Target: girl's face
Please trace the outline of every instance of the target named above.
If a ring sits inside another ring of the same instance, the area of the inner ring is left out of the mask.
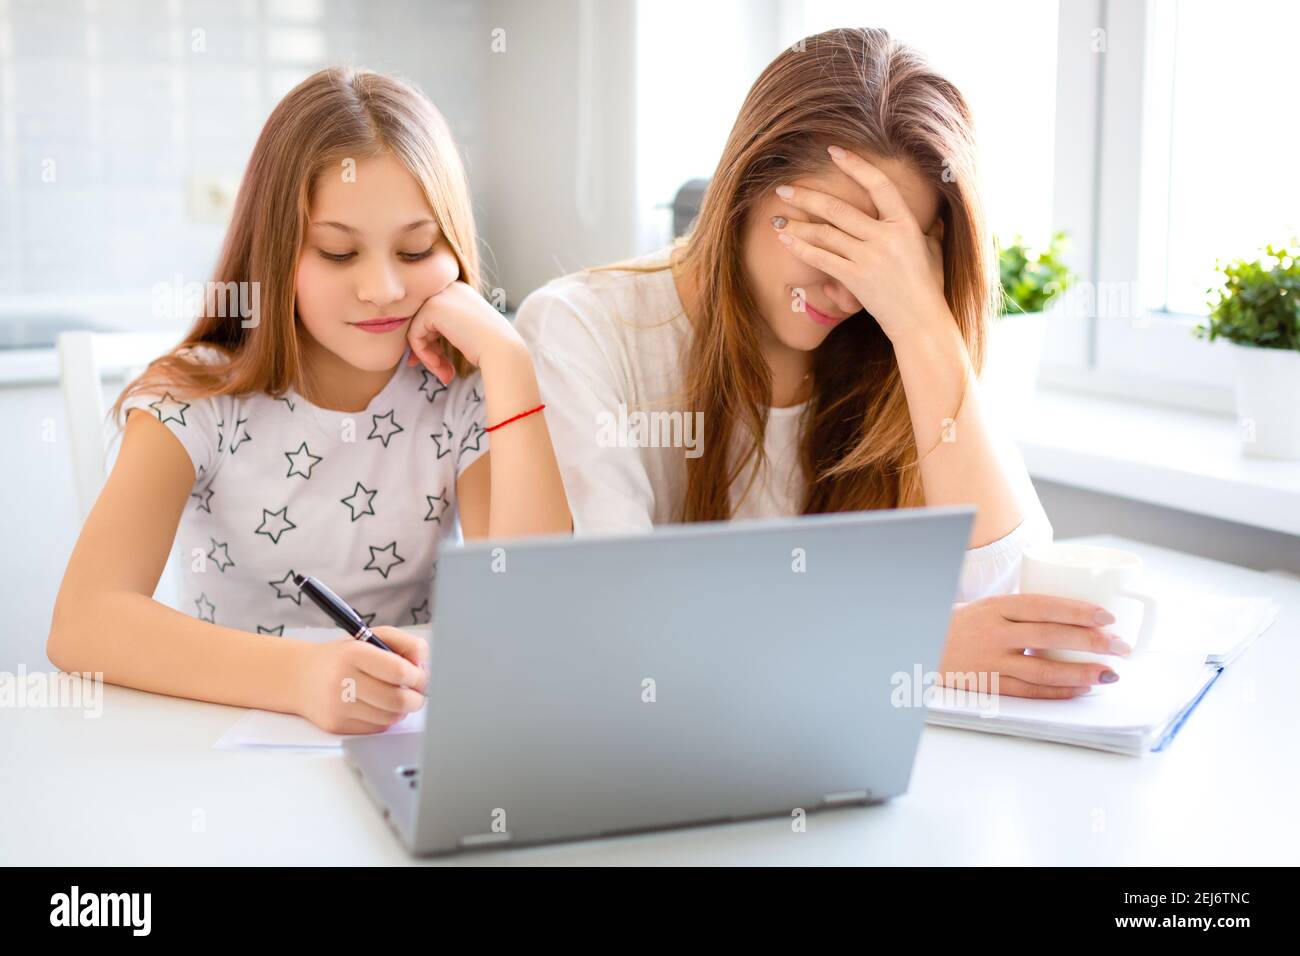
[[[328,174],[318,182],[296,273],[296,306],[303,327],[318,344],[355,368],[370,372],[392,371],[406,350],[409,321],[427,299],[439,293],[459,277],[459,266],[415,178],[389,153],[356,163],[355,175]],[[401,320],[369,331],[357,323],[390,317]]]
[[[825,221],[782,200],[771,190],[756,204],[745,227],[744,264],[751,294],[773,338],[786,348],[806,352],[817,348],[840,320],[860,311],[862,306],[839,281],[803,262],[780,241],[770,221],[774,215],[816,223]],[[941,194],[912,168],[899,160],[883,159],[861,153],[893,181],[923,232],[932,226],[940,208]],[[877,217],[879,213],[866,190],[828,160],[826,168],[818,174],[794,178],[791,184],[819,190]]]

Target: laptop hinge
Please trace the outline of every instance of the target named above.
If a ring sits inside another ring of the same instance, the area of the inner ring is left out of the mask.
[[[871,800],[871,789],[866,789],[855,790],[830,793],[823,796],[822,801],[823,805],[832,805],[865,802]]]
[[[498,832],[469,835],[459,838],[458,843],[460,847],[470,847],[506,843],[513,839],[513,834],[508,831]]]

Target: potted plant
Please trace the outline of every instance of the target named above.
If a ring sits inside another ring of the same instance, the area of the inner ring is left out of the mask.
[[[1208,322],[1195,327],[1194,334],[1202,340],[1226,339],[1234,352],[1237,413],[1240,424],[1243,450],[1246,456],[1287,460],[1300,460],[1300,254],[1267,244],[1262,259],[1239,259],[1225,266],[1214,265],[1226,278],[1220,287],[1207,290],[1211,295]]]
[[[1004,418],[1014,418],[1030,407],[1033,400],[1046,332],[1045,315],[1074,278],[1062,259],[1066,244],[1065,233],[1059,231],[1053,234],[1047,247],[1038,251],[1029,247],[1019,235],[1005,248],[997,243],[1002,297],[1002,311],[990,326],[985,359],[981,377],[983,394],[989,398]]]

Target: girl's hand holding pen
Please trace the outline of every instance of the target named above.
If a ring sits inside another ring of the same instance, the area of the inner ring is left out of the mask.
[[[372,630],[395,654],[348,636],[330,643],[307,645],[305,663],[296,692],[298,703],[297,712],[327,732],[341,734],[368,734],[386,730],[406,715],[423,707],[429,668],[429,653],[427,640],[390,626],[378,626]]]

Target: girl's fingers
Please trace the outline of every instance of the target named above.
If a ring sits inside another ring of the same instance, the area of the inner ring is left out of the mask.
[[[818,224],[782,217],[774,217],[772,225],[777,231],[796,236],[808,243],[836,254],[848,260],[854,260],[859,253],[859,242],[839,229],[827,223]]]
[[[448,385],[455,374],[455,369],[449,358],[440,350],[426,343],[426,341],[418,337],[413,337],[409,341],[413,355],[432,373],[441,381],[443,385]]]
[[[407,687],[422,694],[426,688],[428,676],[427,672],[400,654],[382,650],[369,644],[359,644],[359,653],[355,659],[357,668],[365,674],[391,685]]]
[[[867,191],[879,211],[881,220],[898,221],[912,221],[915,225],[915,220],[895,185],[883,171],[857,154],[836,146],[830,146],[828,151],[836,165]]]
[[[424,695],[409,688],[395,686],[362,673],[358,677],[356,687],[357,699],[366,703],[380,710],[400,716],[420,709],[426,702]]]
[[[853,285],[852,273],[853,265],[849,260],[826,250],[813,245],[783,230],[778,233],[778,238],[794,255],[815,268],[831,276],[849,288]]]
[[[776,188],[777,195],[783,200],[820,218],[852,237],[861,240],[870,239],[879,223],[865,212],[839,198],[817,190],[795,185],[783,185]]]
[[[392,725],[402,718],[402,714],[381,709],[359,698],[344,704],[346,717],[351,721],[357,721],[363,728],[358,732],[371,733]]]

